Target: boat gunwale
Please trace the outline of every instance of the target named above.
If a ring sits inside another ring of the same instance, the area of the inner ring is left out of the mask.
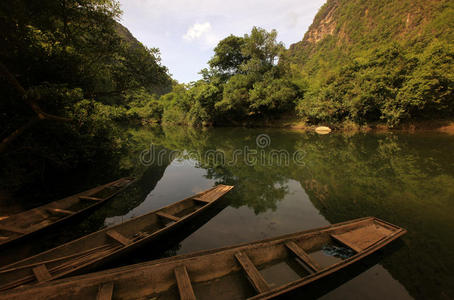
[[[307,276],[301,278],[297,280],[280,286],[263,293],[258,294],[252,297],[247,298],[247,300],[266,299],[270,299],[279,296],[308,284],[312,282],[327,276],[360,260],[379,250],[393,241],[407,233],[406,229],[374,217],[372,217],[373,221],[385,224],[396,229],[393,233],[377,241],[361,251],[350,257]]]
[[[89,261],[84,264],[79,264],[77,268],[71,269],[51,277],[54,280],[64,277],[69,274],[80,271],[89,266],[99,263],[103,260],[108,259],[118,254],[142,243],[146,243],[151,239],[155,238],[163,232],[169,231],[178,225],[179,225],[194,215],[199,213],[207,209],[213,205],[222,197],[234,187],[226,185],[218,185],[211,188],[166,206],[143,215],[132,218],[122,223],[109,227],[107,227],[92,233],[71,241],[24,259],[5,266],[0,268],[0,271],[11,269],[19,267],[21,262],[36,258],[38,256],[47,254],[57,249],[67,246],[67,245],[76,243],[88,237],[97,235],[101,235],[110,230],[120,227],[127,222],[130,222],[145,218],[155,214],[158,212],[180,204],[185,201],[192,200],[196,202],[198,201],[192,199],[206,194],[213,190],[217,189],[220,186],[229,187],[217,199],[206,203],[194,211],[183,217],[180,220],[162,228],[152,233],[144,238],[138,240],[126,246],[123,246],[105,256],[102,256],[92,261]],[[34,286],[41,284],[39,283],[30,283]],[[26,286],[30,286],[30,284],[26,284]],[[2,288],[0,285],[0,293]]]
[[[260,247],[266,244],[278,245],[288,240],[310,235],[312,233],[316,234],[343,227],[369,221],[381,223],[394,228],[396,230],[392,234],[378,241],[377,243],[347,259],[323,269],[311,275],[306,276],[300,279],[278,287],[262,294],[258,294],[248,299],[268,299],[285,293],[324,277],[357,261],[369,255],[385,246],[407,232],[405,229],[377,218],[373,217],[366,217],[334,224],[323,227],[302,231],[268,239],[219,248],[199,251],[192,253],[179,255],[147,262],[140,263],[102,271],[94,273],[59,279],[55,282],[44,282],[33,285],[32,289],[42,289],[51,288],[56,285],[62,288],[69,286],[78,281],[90,282],[97,285],[107,281],[118,280],[122,280],[114,277],[118,275],[126,276],[149,268],[172,263],[184,264],[186,261],[196,259],[201,256],[215,255],[233,249],[240,251]],[[5,292],[14,294],[27,293],[23,289],[30,289],[30,286],[24,286]]]

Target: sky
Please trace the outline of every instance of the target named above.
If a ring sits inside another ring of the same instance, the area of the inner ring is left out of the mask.
[[[327,0],[219,0],[120,0],[123,15],[120,22],[129,29],[132,34],[147,47],[158,47],[161,52],[162,64],[168,67],[172,77],[182,83],[187,83],[200,79],[199,71],[207,66],[207,62],[213,55],[213,49],[219,41],[231,34],[242,36],[250,31],[254,25],[268,30],[276,29],[278,33],[278,41],[282,41],[287,47],[291,44],[301,40],[320,8]]]

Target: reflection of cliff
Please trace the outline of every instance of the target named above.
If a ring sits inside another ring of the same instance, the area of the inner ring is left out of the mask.
[[[381,262],[392,275],[403,284],[415,298],[426,299],[448,298],[453,296],[454,290],[452,285],[454,262],[452,251],[454,243],[450,237],[454,229],[453,205],[454,189],[453,159],[443,159],[442,153],[447,153],[454,145],[454,140],[438,137],[428,137],[387,135],[372,138],[368,136],[355,136],[351,138],[331,137],[327,142],[303,143],[307,153],[306,166],[311,174],[295,171],[292,176],[298,179],[306,190],[313,203],[328,220],[333,223],[364,216],[373,215],[407,228],[409,233],[403,238],[404,248],[384,257]]]

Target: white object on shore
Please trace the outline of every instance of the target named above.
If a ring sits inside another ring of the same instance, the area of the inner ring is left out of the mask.
[[[332,131],[329,127],[323,126],[319,127],[318,126],[315,130],[315,132],[321,135],[325,135],[331,133]]]

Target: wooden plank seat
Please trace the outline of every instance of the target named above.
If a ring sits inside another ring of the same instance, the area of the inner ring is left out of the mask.
[[[112,299],[114,286],[113,282],[107,282],[109,283],[105,283],[100,286],[98,292],[96,300],[110,300]]]
[[[49,211],[52,213],[60,213],[70,215],[75,213],[75,212],[68,210],[61,209],[57,208],[48,208],[48,212]]]
[[[235,253],[235,257],[238,261],[245,272],[248,278],[248,279],[254,288],[258,293],[262,293],[267,291],[271,289],[270,288],[268,284],[261,274],[246,254],[241,252]]]
[[[32,269],[32,270],[36,278],[39,282],[42,282],[50,280],[52,277],[47,268],[44,264],[42,264]]]
[[[134,242],[130,239],[124,236],[118,232],[114,230],[109,230],[111,231],[107,231],[106,234],[113,239],[117,241],[125,246],[129,245]]]
[[[194,200],[205,203],[210,203],[211,201],[198,197],[196,197],[192,199]]]
[[[181,219],[180,218],[163,212],[156,212],[156,216],[157,215],[164,218],[168,219],[172,221],[177,222]]]
[[[302,249],[293,241],[288,241],[290,242],[285,243],[285,246],[293,253],[302,261],[306,264],[306,266],[310,269],[311,273],[314,273],[320,270],[321,270],[321,268],[316,262],[312,260],[306,252]]]
[[[390,235],[392,231],[383,226],[370,225],[370,226],[363,227],[343,233],[339,234],[331,234],[332,238],[349,247],[355,251],[360,252],[376,243]]]
[[[196,299],[191,283],[186,267],[184,265],[174,268],[174,272],[181,300],[194,300]]]

